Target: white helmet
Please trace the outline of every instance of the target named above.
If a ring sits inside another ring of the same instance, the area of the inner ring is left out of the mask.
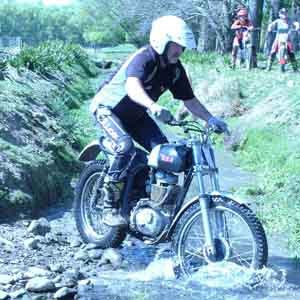
[[[196,48],[196,44],[194,36],[191,30],[188,26],[185,21],[178,17],[174,16],[164,16],[155,20],[152,24],[150,35],[150,44],[155,50],[161,56],[165,50],[166,46],[168,42],[174,42],[178,44],[183,47],[190,49]]]

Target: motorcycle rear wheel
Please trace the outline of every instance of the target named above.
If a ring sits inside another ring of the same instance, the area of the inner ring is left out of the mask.
[[[267,239],[263,228],[260,222],[253,212],[246,206],[229,199],[221,197],[217,197],[213,201],[210,217],[217,254],[215,258],[215,262],[222,261],[229,261],[248,268],[259,269],[265,266],[267,262],[268,252]],[[177,255],[180,273],[189,276],[201,270],[202,267],[213,262],[206,254],[205,239],[202,222],[202,217],[199,204],[194,204],[184,214],[176,227],[174,239],[175,245],[175,251]],[[220,232],[214,220],[216,214],[222,215],[223,225],[223,239],[215,232]]]
[[[281,72],[284,73],[286,70],[286,64],[281,64],[280,67]]]
[[[98,160],[91,163],[83,170],[81,174],[75,190],[74,209],[74,214],[77,228],[83,241],[86,243],[92,243],[103,249],[117,247],[122,243],[126,236],[126,228],[122,227],[110,227],[103,224],[102,220],[103,198],[103,194],[102,190],[104,179],[108,169],[108,166],[105,160]]]

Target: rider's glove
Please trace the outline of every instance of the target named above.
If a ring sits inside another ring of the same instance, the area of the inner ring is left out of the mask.
[[[208,122],[208,126],[212,127],[215,133],[220,133],[228,132],[228,127],[226,123],[221,119],[217,118],[213,116],[209,118]]]
[[[173,117],[170,111],[166,108],[155,103],[153,103],[150,107],[149,109],[153,116],[162,122],[166,123],[172,120],[173,118]]]

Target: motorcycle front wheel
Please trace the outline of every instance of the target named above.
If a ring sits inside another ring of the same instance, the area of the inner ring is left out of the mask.
[[[176,252],[178,260],[178,264],[182,273],[189,276],[201,270],[202,267],[208,264],[223,261],[228,261],[247,268],[259,269],[267,264],[268,250],[266,235],[260,222],[256,216],[247,206],[239,204],[231,199],[220,197],[213,199],[212,207],[209,213],[209,217],[212,230],[216,253],[213,258],[207,253],[206,248],[201,211],[198,203],[193,204],[184,214],[176,227],[174,239]]]
[[[286,51],[287,53],[286,48],[288,46],[281,46],[279,50],[279,57],[280,69],[283,74],[286,70]]]
[[[104,194],[102,190],[105,176],[108,170],[108,165],[105,160],[98,160],[87,165],[81,174],[75,190],[74,209],[74,214],[77,228],[83,241],[86,243],[92,243],[103,249],[117,247],[122,243],[126,236],[126,228],[122,227],[110,227],[105,225],[102,221],[103,199]]]

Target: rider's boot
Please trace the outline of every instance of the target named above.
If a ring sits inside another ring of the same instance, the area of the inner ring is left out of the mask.
[[[294,53],[290,53],[289,55],[292,66],[294,72],[297,72],[298,71],[297,62],[295,56],[295,54]]]
[[[113,227],[116,226],[127,226],[127,222],[125,218],[120,214],[120,204],[121,192],[123,188],[124,184],[123,182],[116,182],[110,181],[104,184],[104,201],[103,214],[103,218],[102,220],[105,225]]]
[[[271,71],[272,65],[275,59],[276,55],[276,53],[272,53],[272,55],[271,53],[268,59],[267,66],[267,71]]]
[[[238,47],[236,46],[234,46],[232,52],[231,68],[234,69],[236,68],[236,63],[237,57]]]

